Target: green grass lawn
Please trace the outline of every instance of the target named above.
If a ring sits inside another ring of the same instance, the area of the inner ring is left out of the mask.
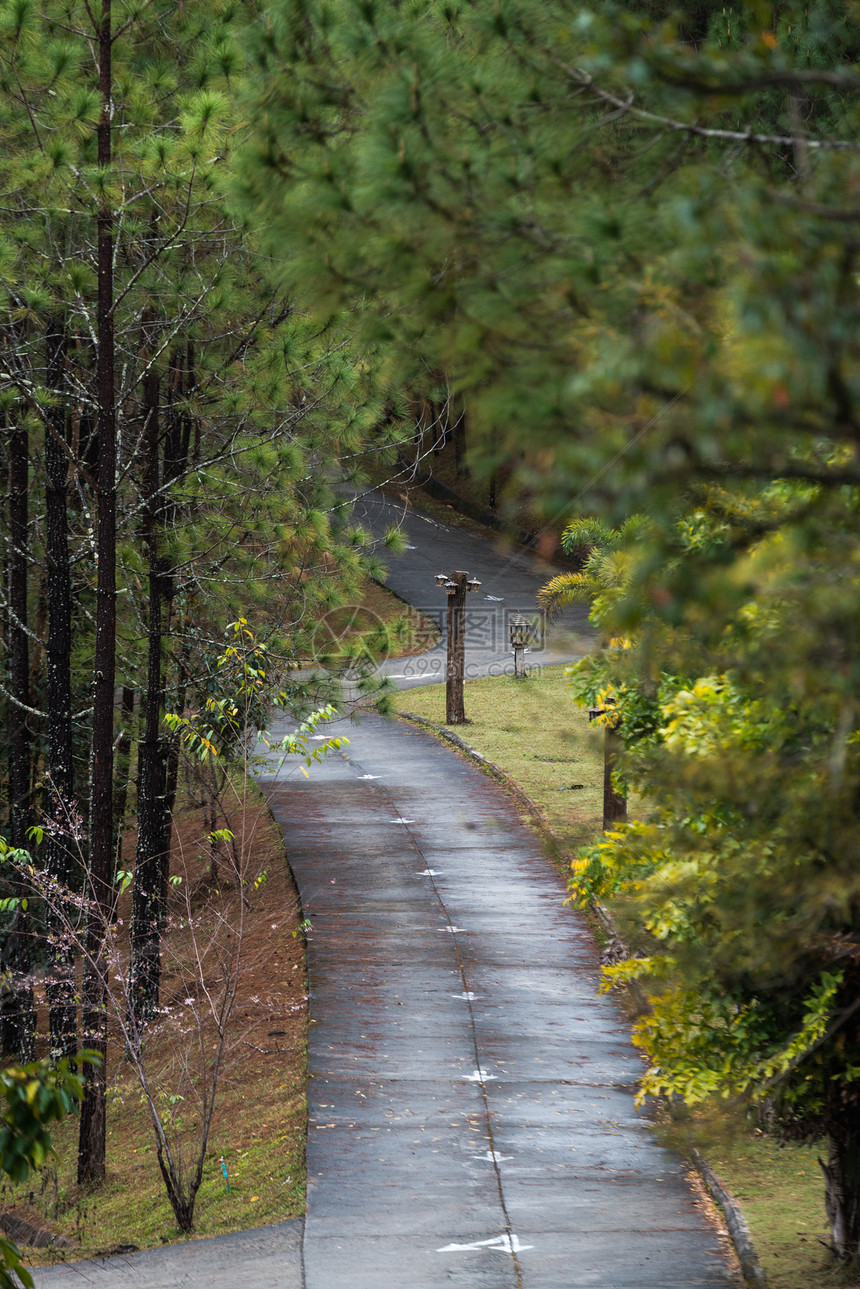
[[[522,682],[508,676],[467,682],[465,692],[466,726],[448,727],[513,778],[542,811],[557,840],[555,860],[566,867],[577,848],[592,841],[601,829],[603,797],[603,731],[589,726],[586,713],[575,705],[568,689],[564,666],[542,669]],[[782,1146],[772,1138],[743,1131],[715,1136],[704,1130],[693,1139],[742,1206],[771,1289],[808,1289],[815,1285],[839,1285],[854,1277],[837,1267],[820,1241],[827,1239],[822,1174],[815,1159],[821,1148],[794,1144]],[[441,685],[418,688],[398,696],[398,708],[444,726],[445,688]]]
[[[709,1162],[739,1201],[746,1217],[767,1279],[768,1289],[805,1289],[809,1286],[844,1283],[845,1277],[821,1242],[828,1240],[823,1198],[823,1176],[816,1160],[821,1148],[793,1143],[783,1147],[771,1137],[739,1138],[728,1148],[715,1147],[709,1154]]]

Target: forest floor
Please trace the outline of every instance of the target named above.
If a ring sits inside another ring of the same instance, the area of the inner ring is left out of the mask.
[[[223,1062],[195,1212],[194,1237],[216,1235],[292,1218],[303,1213],[305,1181],[307,992],[301,912],[280,833],[253,783],[227,811],[239,854],[248,858],[243,900],[228,847],[220,845],[214,873],[205,820],[195,800],[195,784],[185,784],[175,826],[170,871],[180,882],[170,890],[161,996],[164,1015],[146,1045],[144,1061],[174,1149],[182,1153],[186,1179],[200,1149],[200,1054],[212,1050],[213,1031],[206,996],[216,997],[225,979],[234,971],[238,989],[227,1026]],[[29,1265],[157,1246],[184,1238],[170,1208],[159,1169],[148,1107],[132,1064],[125,1057],[116,1013],[109,1042],[106,1183],[89,1190],[76,1185],[77,1116],[67,1119],[52,1133],[57,1157],[26,1184],[0,1184],[0,1203],[5,1210],[70,1241],[68,1250],[26,1249]],[[128,926],[130,895],[120,897],[118,931]],[[129,861],[134,846],[134,833],[125,838]],[[220,1159],[229,1172],[227,1189]]]
[[[603,732],[589,725],[586,713],[575,704],[568,690],[564,667],[537,668],[525,682],[507,676],[467,682],[465,693],[467,724],[451,729],[508,775],[537,806],[554,839],[548,850],[553,861],[566,870],[577,849],[595,839],[601,830],[603,798]],[[817,1161],[821,1146],[781,1142],[723,1114],[666,1126],[665,1139],[681,1151],[697,1145],[741,1205],[751,1229],[753,1241],[771,1289],[803,1289],[856,1283],[855,1276],[836,1265],[825,1245],[828,1237],[822,1176]],[[441,685],[413,689],[396,696],[399,709],[443,726],[445,721],[445,688]]]

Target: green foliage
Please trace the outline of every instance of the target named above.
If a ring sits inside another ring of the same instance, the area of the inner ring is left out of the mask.
[[[71,1071],[67,1060],[55,1063],[43,1061],[0,1069],[0,1091],[6,1103],[0,1133],[0,1168],[14,1181],[25,1181],[31,1170],[42,1167],[52,1149],[48,1125],[63,1118],[73,1110],[82,1093],[82,1082],[79,1076]],[[85,1052],[79,1059],[91,1059]]]
[[[314,738],[314,732],[321,723],[333,720],[337,714],[333,707],[329,705],[310,714],[297,730],[285,736],[278,745],[283,753],[278,763],[279,769],[288,755],[296,755],[304,758],[304,766],[300,767],[304,775],[308,778],[307,770],[313,763],[318,763],[331,752],[349,744],[348,738],[341,736],[329,737],[320,742],[318,747],[311,748],[310,739]]]
[[[39,599],[37,568],[43,558],[41,443],[47,412],[64,409],[70,451],[69,518],[74,587],[74,708],[87,712],[92,638],[94,457],[89,437],[98,412],[95,383],[96,281],[94,222],[99,202],[107,202],[113,212],[118,440],[119,680],[145,689],[148,550],[145,379],[158,378],[160,512],[156,516],[165,615],[164,672],[175,701],[185,685],[169,683],[178,668],[206,694],[220,646],[218,625],[253,611],[262,644],[297,695],[311,705],[335,694],[334,683],[286,676],[297,658],[310,659],[317,619],[342,598],[353,598],[371,554],[351,533],[347,508],[331,491],[369,435],[383,442],[395,429],[380,428],[381,410],[369,400],[361,367],[342,341],[301,313],[267,279],[252,221],[232,210],[225,191],[235,145],[244,128],[236,98],[249,69],[241,34],[258,18],[255,6],[237,6],[230,0],[180,7],[163,0],[115,13],[110,166],[98,163],[96,132],[101,100],[89,37],[94,15],[85,4],[50,2],[42,7],[0,0],[0,177],[6,197],[0,220],[0,331],[9,359],[0,378],[8,415],[28,418],[33,469],[32,603]],[[49,319],[64,329],[67,345],[65,390],[48,389],[44,333]],[[80,782],[85,780],[86,717],[76,722]],[[226,731],[232,717],[226,711],[213,722]]]
[[[71,1070],[67,1060],[55,1063],[44,1060],[0,1070],[0,1092],[6,1105],[0,1116],[0,1168],[14,1181],[25,1181],[32,1170],[41,1168],[52,1149],[49,1127],[71,1113],[82,1096],[83,1086],[81,1078]],[[33,1289],[33,1277],[21,1262],[19,1251],[12,1241],[0,1237],[0,1289]],[[99,1059],[92,1054],[82,1053],[78,1059],[84,1061]]]
[[[203,710],[192,714],[165,713],[164,720],[169,730],[179,735],[187,751],[196,759],[205,762],[211,758],[229,761],[248,755],[247,738],[255,730],[259,742],[269,750],[273,746],[265,727],[270,707],[289,705],[289,696],[286,690],[274,688],[281,680],[267,672],[268,652],[242,618],[227,627],[225,634],[229,642],[215,661]],[[277,746],[282,752],[279,769],[287,755],[299,755],[306,761],[302,771],[307,778],[307,768],[349,742],[340,736],[322,740],[317,748],[309,744],[319,724],[333,720],[338,713],[328,704],[309,714],[297,730],[283,738]],[[233,839],[228,829],[210,831],[210,844]]]

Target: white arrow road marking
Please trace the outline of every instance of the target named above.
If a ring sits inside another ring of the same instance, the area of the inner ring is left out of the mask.
[[[499,597],[490,595],[485,595],[485,599],[496,602],[503,602],[503,597]]]
[[[430,868],[420,871],[417,875],[425,875],[432,876],[441,875],[441,870],[434,870]]]
[[[359,777],[359,779],[364,780],[372,780],[376,779],[380,777],[372,774],[365,774]]]
[[[479,1067],[470,1075],[463,1076],[464,1081],[477,1082],[484,1082],[498,1080],[496,1076],[485,1071]]]
[[[479,996],[470,991],[468,991],[456,995],[452,995],[453,998],[469,1001],[477,1000]]]
[[[477,1250],[481,1248],[486,1248],[505,1253],[512,1253],[536,1247],[522,1244],[516,1235],[506,1233],[489,1239],[465,1244],[452,1243],[436,1250],[440,1252],[467,1251]]]
[[[403,825],[411,824],[415,822],[414,820],[400,817],[397,817],[389,820],[389,822],[393,824],[405,824]]]
[[[497,1163],[510,1161],[513,1157],[500,1155],[492,1150],[488,1150],[484,1155],[477,1155],[472,1158],[479,1160]]]
[[[455,934],[464,932],[466,929],[453,926],[449,926],[442,928],[436,928],[442,933],[451,933]]]

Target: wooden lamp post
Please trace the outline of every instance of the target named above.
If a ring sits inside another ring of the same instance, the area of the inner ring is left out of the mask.
[[[448,598],[447,634],[446,701],[446,724],[465,724],[464,697],[465,650],[465,604],[467,591],[478,592],[481,583],[464,571],[456,571],[451,574],[437,574],[435,580],[437,585],[445,587]]]

